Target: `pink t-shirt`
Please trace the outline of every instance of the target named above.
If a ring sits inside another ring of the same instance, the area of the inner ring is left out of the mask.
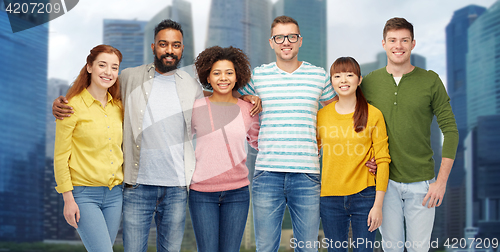
[[[248,174],[248,169],[246,166],[246,161],[247,153],[245,149],[245,139],[253,148],[257,149],[258,141],[258,135],[260,127],[259,123],[258,116],[250,117],[250,111],[253,105],[239,99],[236,104],[231,104],[227,103],[221,104],[210,102],[208,98],[203,98],[195,101],[192,116],[192,130],[196,140],[196,168],[191,182],[190,189],[203,192],[212,192],[232,190],[240,188],[249,185]]]

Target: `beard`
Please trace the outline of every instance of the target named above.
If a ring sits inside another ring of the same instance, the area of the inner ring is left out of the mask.
[[[155,51],[154,58],[154,63],[155,67],[158,71],[162,73],[166,73],[174,70],[177,69],[179,63],[182,57],[181,55],[180,59],[177,55],[166,53],[168,54],[161,55],[159,59]],[[163,59],[167,57],[172,57],[174,60],[174,62],[165,64],[163,63]]]

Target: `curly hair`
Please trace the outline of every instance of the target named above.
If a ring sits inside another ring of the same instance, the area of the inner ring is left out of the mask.
[[[251,77],[251,73],[250,64],[247,56],[241,49],[237,48],[231,46],[226,48],[222,48],[218,46],[213,46],[202,51],[197,57],[194,64],[196,68],[200,83],[202,84],[204,88],[209,90],[213,90],[211,84],[209,84],[207,80],[210,75],[211,70],[213,65],[218,61],[227,60],[233,63],[236,75],[237,80],[235,85],[233,89],[237,90],[245,85],[250,81]]]

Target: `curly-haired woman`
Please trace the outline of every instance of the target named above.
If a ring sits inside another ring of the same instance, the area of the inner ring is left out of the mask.
[[[250,197],[249,190],[248,169],[245,164],[247,155],[245,148],[245,139],[253,148],[257,148],[257,141],[259,129],[258,117],[249,116],[252,105],[233,96],[233,91],[243,86],[250,81],[251,75],[250,65],[247,56],[239,49],[233,47],[223,48],[216,46],[205,50],[198,55],[195,64],[200,82],[207,89],[213,90],[213,95],[195,101],[192,117],[192,130],[196,137],[196,166],[190,187],[189,200],[189,207],[197,243],[198,251],[239,251],[248,213]]]

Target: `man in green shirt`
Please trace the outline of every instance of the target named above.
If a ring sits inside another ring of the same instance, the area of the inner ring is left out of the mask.
[[[383,32],[383,39],[382,43],[387,55],[387,66],[372,72],[364,78],[361,87],[369,103],[378,108],[383,114],[386,122],[389,139],[389,149],[392,161],[390,165],[390,179],[384,201],[383,212],[383,221],[380,230],[382,235],[384,251],[403,251],[405,247],[409,252],[416,251],[428,251],[434,221],[435,207],[441,205],[446,189],[447,180],[453,164],[458,143],[458,131],[446,90],[438,75],[434,72],[425,70],[412,65],[410,59],[411,53],[416,43],[414,37],[412,24],[403,18],[392,18],[386,22]],[[430,141],[430,132],[431,124],[434,114],[444,137],[441,165],[437,178],[435,179],[433,154]],[[405,222],[406,224],[406,242],[405,239]]]

